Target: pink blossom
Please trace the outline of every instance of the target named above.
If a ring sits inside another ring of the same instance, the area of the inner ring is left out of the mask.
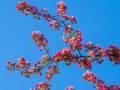
[[[48,60],[48,56],[47,55],[43,55],[42,58],[42,62],[44,63]]]
[[[25,1],[21,2],[18,2],[16,8],[18,10],[23,11],[25,7],[28,7],[28,3]]]
[[[41,64],[40,63],[39,61],[38,61],[36,61],[34,65],[36,66]]]
[[[43,12],[47,12],[47,10],[48,9],[44,8],[40,10]]]
[[[74,23],[76,23],[76,18],[73,16],[69,16],[69,20]]]
[[[120,64],[120,50],[117,46],[113,45],[115,46],[109,46],[107,50],[107,54],[110,60],[111,61],[115,63],[116,64]]]
[[[100,49],[99,52],[101,55],[102,57],[103,55],[103,57],[107,55],[106,50],[104,49]]]
[[[65,15],[66,14],[66,10],[67,8],[64,2],[62,1],[60,1],[60,3],[59,1],[57,5],[58,9],[58,15]]]
[[[8,65],[11,64],[10,60],[8,60],[7,63]]]
[[[49,82],[40,82],[42,83],[38,83],[36,86],[36,90],[47,90],[49,88],[50,84]]]
[[[90,51],[88,55],[88,56],[95,57],[96,53],[94,51]]]
[[[87,42],[83,45],[86,47],[87,47],[93,43],[89,41],[90,42]]]
[[[45,48],[42,48],[48,44],[48,41],[41,32],[40,34],[39,31],[35,31],[33,32],[32,33],[32,39],[34,40],[35,44],[37,44],[40,48],[41,46],[41,50]],[[45,51],[46,51],[46,50],[45,49]]]
[[[70,33],[72,29],[73,28],[69,25],[70,26],[66,26],[64,30],[64,33]]]
[[[33,73],[35,69],[33,66],[31,69],[30,67],[29,73]]]
[[[90,59],[88,58],[80,58],[82,59],[78,62],[78,66],[82,68],[91,69],[92,65],[92,63]]]
[[[82,43],[81,45],[82,38],[82,34],[79,29],[77,29],[73,37],[69,39],[71,49],[73,50],[78,49],[82,49]]]
[[[59,51],[55,54],[54,55],[52,58],[52,60],[57,61],[58,61],[65,60],[63,61],[69,60],[71,63],[73,60],[74,56],[75,55],[71,54],[72,50],[68,48],[64,48],[60,51]]]
[[[54,24],[58,21],[52,21],[52,23],[51,21],[49,25],[51,26],[56,25]]]
[[[83,79],[86,80],[90,82],[94,82],[95,83],[97,79],[95,75],[91,72],[88,71],[83,74]]]
[[[70,18],[68,16],[64,15],[62,17],[63,20],[68,20]]]
[[[65,90],[75,90],[74,87],[70,86],[68,86],[68,88],[67,86]]]

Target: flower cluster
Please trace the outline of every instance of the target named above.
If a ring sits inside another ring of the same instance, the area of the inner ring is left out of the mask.
[[[56,61],[57,62],[63,60],[68,64],[69,64],[73,61],[74,57],[74,56],[75,55],[71,54],[72,50],[68,48],[63,48],[63,49],[55,54],[52,58],[52,60]]]
[[[112,84],[109,86],[106,85],[103,80],[99,80],[97,81],[99,82],[95,83],[95,87],[99,89],[97,90],[119,90],[120,88],[117,84]]]
[[[82,59],[78,62],[78,66],[82,68],[91,69],[92,65],[92,63],[90,59],[88,58],[82,57],[84,58],[80,58]]]
[[[16,7],[17,10],[22,11],[22,13],[26,13],[24,14],[29,15],[30,13],[34,15],[38,15],[37,16],[41,14],[38,14],[38,10],[36,6],[32,6],[28,5],[29,4],[25,1],[22,2],[18,2],[17,6]]]
[[[100,84],[98,88],[97,86],[98,90],[119,90],[119,88],[117,84],[113,84],[109,86],[108,86],[105,84],[101,84],[101,86]]]
[[[109,46],[107,52],[108,58],[109,56],[110,61],[115,62],[115,64],[120,64],[120,49],[116,46]]]
[[[113,84],[109,86],[108,89],[113,90],[120,90],[120,88],[117,84]],[[101,88],[101,90],[102,90],[102,89]]]
[[[49,25],[53,27],[52,30],[60,30],[60,23],[56,20],[52,20]]]
[[[16,8],[17,10],[22,12],[23,13],[27,15],[31,14],[34,15],[34,18],[40,19],[40,16],[43,16],[45,19],[46,20],[49,22],[50,22],[50,16],[51,18],[50,14],[47,13],[47,9],[45,8],[41,9],[41,10],[40,12],[36,6],[31,6],[25,1],[21,2],[18,2]]]
[[[96,57],[98,55],[102,57],[103,57],[107,56],[107,52],[106,49],[100,47],[100,46],[92,44],[92,42],[88,41],[90,42],[86,42],[84,45],[84,46],[86,49],[86,51],[90,51],[89,52],[88,56]]]
[[[76,32],[75,32],[73,37],[69,40],[71,49],[73,50],[78,49],[82,49],[82,42],[81,44],[82,38],[82,32],[81,34],[80,30],[76,30]]]
[[[64,30],[65,35],[66,33],[70,34],[72,29],[73,28],[69,25],[65,27]]]
[[[18,10],[23,12],[25,8],[29,8],[27,7],[29,6],[27,2],[23,1],[24,2],[18,2],[16,8]]]
[[[77,22],[75,17],[73,16],[69,16],[63,15],[62,18],[62,20],[68,20],[70,24],[71,23],[72,25],[72,23],[76,23]]]
[[[51,86],[49,82],[40,82],[42,83],[38,83],[35,88],[31,88],[30,90],[50,90],[49,86]]]
[[[41,68],[42,66],[39,61],[36,61],[34,65],[34,67],[32,67],[27,70],[28,74],[29,77],[31,73],[32,74],[33,73],[39,75],[37,76],[41,76],[42,72],[41,74]]]
[[[69,33],[68,34],[67,36],[63,36],[64,42],[67,43],[69,42],[70,44],[71,51],[72,49],[73,51],[77,49],[82,49],[82,42],[81,44],[82,38],[82,34],[80,30],[79,29],[77,30],[73,33],[72,34],[71,36],[71,32],[72,28],[70,26],[68,27],[64,30],[65,33]]]
[[[103,61],[102,57],[106,57],[107,55],[107,50],[103,48],[100,47],[100,46],[92,44],[92,42],[86,42],[84,45],[84,46],[86,50],[84,50],[88,53],[88,57],[91,57],[93,62],[96,61],[97,61],[97,63],[101,64],[104,60]]]
[[[109,86],[106,85],[104,81],[99,79],[91,72],[88,71],[84,73],[83,78],[83,79],[88,81],[94,83],[95,86],[94,87],[99,89],[97,90],[119,90],[120,88],[117,84],[112,84]]]
[[[106,90],[107,86],[104,81],[97,78],[98,80],[93,84],[95,84],[94,87],[97,88],[99,89],[97,90]]]
[[[38,47],[42,47],[39,49],[44,50],[47,52],[49,51],[46,49],[45,48],[45,47],[48,43],[48,41],[41,32],[40,34],[39,31],[35,31],[33,32],[32,33],[32,38],[34,41],[36,45],[37,43]]]
[[[88,81],[91,82],[95,83],[97,79],[95,75],[91,72],[88,71],[83,74],[83,79]]]
[[[57,5],[58,9],[57,13],[58,11],[58,15],[66,15],[66,10],[67,8],[64,2],[62,1],[60,3],[59,1]]]
[[[91,50],[88,54],[88,56],[93,57],[95,57],[99,55],[99,56],[104,57],[107,55],[106,50],[107,49],[99,48],[98,51],[95,51]]]
[[[29,68],[30,67],[30,63],[27,61],[26,61],[24,57],[22,57],[18,59],[18,64],[14,63],[11,63],[8,59],[7,64],[8,64],[7,69],[9,70],[13,70],[21,68],[25,69],[23,68]]]
[[[29,77],[28,73],[29,75],[29,73],[27,69],[30,67],[30,63],[27,61],[26,61],[24,57],[22,57],[18,59],[18,64],[14,63],[9,62],[11,61],[7,61],[8,67],[7,65],[7,69],[11,71],[14,70],[19,70],[21,71],[20,74],[22,75],[23,74],[27,77]],[[21,70],[22,68],[24,70],[22,71]]]
[[[54,74],[58,73],[58,68],[55,66],[52,67],[51,66],[48,72],[46,72],[46,76],[45,76],[49,81],[51,79]]]
[[[7,64],[8,64],[7,69],[11,71],[14,70],[19,70],[21,75],[25,75],[28,79],[30,76],[30,74],[35,73],[33,74],[41,75],[40,69],[40,65],[41,66],[39,61],[36,62],[34,67],[30,68],[30,63],[27,61],[26,61],[24,57],[22,57],[18,59],[18,63],[11,63],[8,59]]]
[[[19,67],[26,68],[28,68],[30,65],[31,64],[27,61],[26,61],[24,57],[22,57],[18,59],[18,63]]]

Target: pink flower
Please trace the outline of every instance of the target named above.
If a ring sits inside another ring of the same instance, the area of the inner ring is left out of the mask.
[[[76,49],[82,49],[82,42],[81,44],[82,38],[82,34],[78,28],[76,31],[77,32],[75,32],[73,37],[69,39],[71,49],[74,51]]]
[[[28,7],[28,3],[25,1],[21,2],[18,2],[16,8],[18,10],[23,11],[25,7]]]
[[[65,15],[66,14],[66,10],[67,8],[64,2],[62,0],[60,3],[59,1],[57,5],[58,9],[58,15]]]
[[[38,61],[36,61],[34,65],[36,66],[40,65],[40,62]]]
[[[109,90],[107,86],[108,85],[102,84],[100,84],[98,88],[98,90]],[[111,90],[112,90],[112,89],[111,88]]]
[[[20,72],[20,75],[24,74],[22,73],[24,72]]]
[[[114,45],[115,46],[109,46],[107,52],[108,58],[109,56],[110,61],[114,62],[116,64],[120,64],[120,49],[118,47]]]
[[[68,88],[67,86],[65,90],[75,90],[72,86],[68,86]]]
[[[19,63],[21,61],[25,61],[25,59],[26,58],[22,57],[18,59]]]
[[[88,58],[80,58],[82,59],[78,62],[78,66],[82,68],[91,69],[92,65],[92,63],[90,59]]]
[[[72,29],[73,28],[69,25],[70,26],[66,26],[64,30],[64,33],[70,33]]]
[[[24,63],[26,64],[25,66],[27,69],[30,65],[31,64],[27,61]]]
[[[39,49],[44,50],[46,51],[47,49],[42,48],[48,44],[48,41],[41,32],[40,34],[39,31],[35,31],[33,32],[32,33],[32,38],[34,41],[36,45],[37,43],[38,47],[42,47]]]
[[[89,81],[90,82],[94,82],[94,84],[97,80],[96,76],[91,72],[88,71],[83,74],[83,79]]]
[[[10,60],[8,60],[7,63],[8,65],[11,64]]]
[[[70,18],[68,16],[64,15],[62,17],[63,20],[68,20]]]
[[[101,55],[102,56],[106,56],[107,54],[105,49],[100,49],[99,52]]]
[[[117,84],[113,84],[109,86],[109,89],[114,90],[112,89],[116,90],[119,90],[120,88]]]
[[[22,57],[18,59],[18,63],[20,66],[25,67],[26,63],[25,59],[26,58]]]
[[[52,60],[57,61],[61,61],[62,60],[67,61],[68,59],[71,63],[73,61],[74,57],[74,56],[75,55],[71,54],[72,50],[68,48],[64,48],[60,51],[59,51],[55,54],[54,55],[52,58]]]
[[[52,21],[52,23],[51,21],[49,25],[51,26],[56,25],[54,24],[58,21]]]
[[[50,84],[49,82],[40,82],[42,83],[38,83],[36,86],[36,90],[48,90],[46,89],[50,90],[47,88],[49,88]]]
[[[87,42],[83,45],[86,47],[87,47],[93,43],[89,41],[90,42]]]
[[[65,48],[62,49],[62,53],[63,55],[66,54],[70,54],[71,53],[71,49]]]
[[[40,10],[43,12],[47,12],[47,10],[48,9],[44,8]]]
[[[47,61],[48,57],[47,55],[43,55],[42,58],[42,62],[45,63]]]
[[[70,16],[69,19],[71,22],[76,23],[76,18],[74,16]]]
[[[88,56],[95,57],[95,53],[96,54],[94,51],[90,51],[88,55]]]
[[[33,66],[31,69],[30,67],[29,73],[33,73],[35,69],[34,68]]]

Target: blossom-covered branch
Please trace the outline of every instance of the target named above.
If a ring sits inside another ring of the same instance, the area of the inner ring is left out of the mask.
[[[7,69],[11,71],[14,70],[19,70],[21,75],[25,75],[28,79],[32,73],[39,75],[40,77],[43,69],[47,67],[48,67],[48,71],[46,71],[45,76],[47,80],[46,82],[42,82],[37,84],[35,88],[31,88],[31,90],[50,90],[50,85],[51,87],[50,80],[53,76],[59,72],[59,70],[57,64],[62,61],[66,63],[66,65],[76,64],[81,68],[88,70],[92,69],[92,64],[95,62],[101,64],[104,62],[103,58],[107,57],[110,61],[115,63],[116,64],[120,64],[120,48],[114,45],[108,46],[108,49],[103,48],[97,45],[96,45],[89,41],[84,43],[82,41],[82,31],[81,33],[80,29],[75,29],[73,28],[73,24],[76,24],[77,22],[76,18],[73,16],[68,16],[67,13],[67,8],[66,4],[62,1],[58,2],[57,4],[58,12],[57,10],[57,15],[50,15],[47,10],[48,9],[44,8],[40,10],[35,6],[32,6],[27,3],[29,2],[24,1],[22,2],[18,2],[17,6],[16,7],[18,11],[20,11],[28,16],[29,15],[31,14],[32,15],[39,20],[40,18],[44,18],[49,24],[52,28],[52,30],[58,30],[63,29],[63,34],[62,38],[64,42],[64,43],[68,43],[70,47],[68,48],[64,48],[57,52],[53,55],[51,56],[49,51],[46,47],[48,43],[48,41],[44,36],[43,34],[38,31],[36,31],[32,32],[32,38],[35,44],[37,44],[41,51],[45,51],[47,55],[43,55],[40,61],[36,61],[33,67],[30,67],[30,63],[23,57],[22,57],[18,59],[18,63],[12,63],[9,61],[6,63],[8,64]],[[99,90],[119,90],[120,88],[117,84],[113,84],[109,86],[105,84],[105,82],[104,81],[97,78],[92,72],[88,71],[84,73],[83,78],[83,79],[93,83],[96,89],[97,87],[98,89]],[[71,86],[69,86],[65,89],[68,90],[76,90]],[[75,51],[78,51],[78,53],[75,53]],[[84,54],[82,53],[83,51],[84,53]]]

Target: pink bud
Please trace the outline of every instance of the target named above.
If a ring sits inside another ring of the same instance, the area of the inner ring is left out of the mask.
[[[20,72],[20,75],[24,74],[22,73],[24,72]]]
[[[7,62],[7,64],[10,64],[11,63],[9,59]]]

